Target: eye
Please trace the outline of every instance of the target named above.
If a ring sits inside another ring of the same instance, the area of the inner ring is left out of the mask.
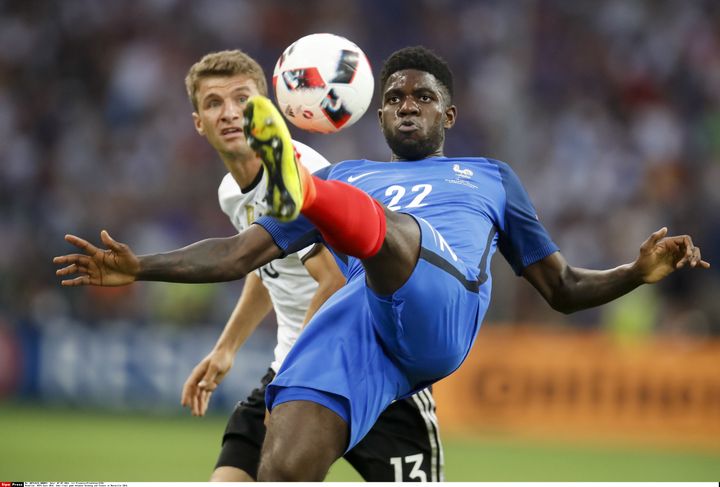
[[[420,95],[419,100],[424,103],[429,103],[432,101],[432,97],[429,95]]]
[[[386,103],[389,104],[395,104],[399,103],[400,100],[398,96],[391,96],[386,99]]]
[[[219,100],[215,99],[210,99],[206,104],[206,108],[216,108],[220,106],[221,104],[221,102]]]
[[[244,104],[248,101],[249,97],[250,96],[245,95],[241,95],[236,98],[236,99],[238,103]]]

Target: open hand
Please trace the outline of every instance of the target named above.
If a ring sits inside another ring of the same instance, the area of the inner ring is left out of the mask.
[[[72,235],[66,235],[65,240],[82,250],[85,254],[71,254],[55,257],[53,263],[66,266],[56,271],[57,276],[69,276],[77,274],[77,277],[61,280],[61,286],[81,286],[85,285],[106,286],[119,286],[129,284],[134,281],[140,266],[138,258],[126,244],[120,243],[111,238],[107,231],[103,230],[100,235],[102,242],[108,249],[100,249],[82,238]]]

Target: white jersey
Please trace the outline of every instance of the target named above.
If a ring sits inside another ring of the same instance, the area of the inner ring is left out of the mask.
[[[274,360],[270,367],[276,372],[300,334],[307,309],[318,286],[316,281],[309,275],[302,262],[303,258],[313,249],[312,245],[295,253],[267,264],[256,271],[269,292],[276,315],[278,328],[277,333],[278,342],[274,351]],[[268,213],[265,198],[267,183],[267,175],[263,170],[262,179],[244,194],[230,173],[224,177],[218,189],[218,196],[220,206],[238,231],[246,229],[258,218]],[[293,141],[294,147],[300,154],[302,164],[312,172],[329,165],[328,161],[313,149],[297,141]]]

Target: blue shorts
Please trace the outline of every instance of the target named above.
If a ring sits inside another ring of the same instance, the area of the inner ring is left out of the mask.
[[[266,401],[269,409],[284,402],[306,400],[324,405],[347,421],[350,429],[349,449],[356,445],[371,428],[382,411],[394,400],[406,397],[453,372],[463,362],[475,340],[485,309],[480,303],[486,301],[479,296],[489,294],[489,282],[480,287],[476,279],[477,270],[468,268],[458,259],[439,234],[425,220],[417,218],[421,231],[421,253],[416,267],[406,283],[390,296],[379,296],[366,286],[364,275],[359,275],[331,297],[315,315],[289,353],[275,379],[267,386]]]

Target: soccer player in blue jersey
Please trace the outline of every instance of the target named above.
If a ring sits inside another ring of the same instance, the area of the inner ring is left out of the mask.
[[[285,360],[275,380],[268,386],[266,400],[271,412],[258,478],[262,480],[322,480],[332,463],[361,439],[389,403],[451,374],[462,362],[473,344],[491,295],[490,258],[498,248],[516,272],[529,280],[554,309],[569,312],[606,303],[645,283],[654,283],[682,266],[709,268],[688,235],[668,237],[665,227],[652,234],[641,246],[636,261],[600,272],[570,266],[545,231],[523,186],[507,164],[486,158],[448,157],[443,156],[444,133],[455,124],[452,75],[444,61],[422,46],[397,50],[385,63],[381,77],[382,102],[379,114],[381,127],[393,154],[392,163],[361,160],[342,162],[311,176],[295,159],[287,126],[269,100],[260,97],[249,100],[245,126],[248,142],[262,158],[270,180],[267,197],[275,218],[265,217],[234,238],[205,240],[176,251],[139,257],[105,232],[100,236],[108,249],[102,250],[75,236],[66,239],[85,252],[55,258],[61,276],[80,274],[62,281],[63,285],[124,285],[139,279],[184,282],[206,282],[236,279],[272,259],[319,239],[330,245],[349,282],[321,307]]]

